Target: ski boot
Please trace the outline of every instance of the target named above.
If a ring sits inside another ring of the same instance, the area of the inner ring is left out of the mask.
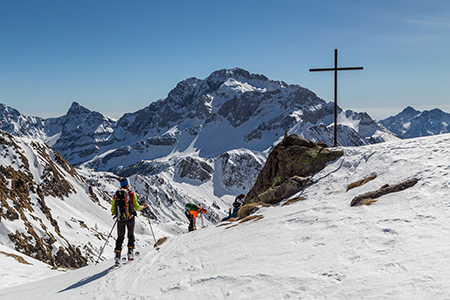
[[[134,259],[133,248],[134,247],[129,247],[128,249],[128,253],[127,255],[128,261],[132,261]]]
[[[115,264],[118,265],[120,264],[121,255],[121,251],[117,251],[116,249],[115,254]]]

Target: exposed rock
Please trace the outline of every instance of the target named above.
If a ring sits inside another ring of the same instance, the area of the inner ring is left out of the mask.
[[[243,190],[250,190],[257,178],[258,174],[261,170],[263,166],[263,157],[257,157],[250,152],[251,151],[245,152],[230,151],[219,156],[216,161],[215,168],[221,171],[221,177],[224,186],[228,188],[235,188]]]
[[[207,162],[197,160],[190,157],[182,158],[178,165],[178,175],[182,178],[187,178],[201,181],[202,182],[208,180],[212,178],[213,168],[206,163]]]
[[[149,138],[145,141],[150,145],[163,146],[171,146],[175,145],[178,141],[175,137],[168,135],[164,135],[162,136],[157,136]]]
[[[305,187],[313,183],[312,179],[296,176],[295,176],[283,182],[281,185],[270,188],[265,192],[257,196],[250,201],[253,202],[261,202],[271,204],[276,204],[280,202],[285,199],[286,199],[302,190]]]
[[[388,185],[385,185],[379,189],[379,190],[366,193],[358,196],[354,198],[351,202],[350,206],[359,206],[366,199],[375,199],[387,194],[404,190],[413,186],[420,180],[416,178],[413,178],[392,186]]]
[[[263,198],[266,203],[276,203],[284,199],[285,195],[288,195],[294,191],[302,188],[302,184],[294,180],[290,180],[291,177],[298,176],[302,177],[309,176],[323,169],[327,163],[335,160],[344,154],[342,151],[333,151],[318,144],[304,139],[295,134],[285,137],[281,143],[274,147],[267,160],[265,165],[260,173],[256,182],[251,191],[247,194],[245,203],[260,202]],[[282,185],[285,181],[289,181],[283,187],[283,189],[274,189],[270,192],[267,190],[275,186]],[[267,194],[262,196],[263,192]]]
[[[62,235],[59,222],[64,223],[64,216],[59,214],[55,216],[48,204],[59,198],[61,202],[73,196],[77,190],[86,190],[85,200],[91,199],[99,203],[98,190],[84,183],[76,171],[64,158],[42,142],[35,141],[31,142],[27,139],[14,137],[0,130],[0,156],[2,160],[0,167],[0,218],[2,225],[4,238],[10,240],[7,244],[19,252],[56,267],[78,268],[87,264],[87,260],[78,247],[73,245],[77,241],[69,241]],[[92,230],[80,219],[80,227],[88,231]],[[78,189],[74,188],[74,184],[78,185]],[[92,247],[86,251],[92,251]]]

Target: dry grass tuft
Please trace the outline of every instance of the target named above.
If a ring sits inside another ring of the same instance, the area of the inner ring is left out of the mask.
[[[20,263],[29,265],[33,265],[32,264],[27,262],[24,258],[18,255],[4,252],[2,251],[0,251],[0,254],[3,254],[9,257],[13,257],[15,259]]]
[[[168,238],[169,237],[161,237],[163,238],[159,238],[157,242],[154,244],[154,247],[157,247],[163,244]]]
[[[241,222],[238,223],[242,223],[253,220],[256,221],[261,219],[264,218],[262,215],[251,215],[253,216],[249,216],[239,221]]]
[[[370,204],[374,203],[378,201],[371,198],[366,198],[364,199],[363,199],[359,205],[372,205]]]
[[[305,200],[307,198],[301,197],[296,197],[291,199],[290,199],[286,201],[286,202],[281,205],[282,206],[288,205],[301,201]]]
[[[347,185],[347,190],[345,191],[349,191],[349,190],[354,188],[359,187],[373,180],[378,176],[376,175],[374,175],[366,178],[353,183],[349,183],[351,184]]]
[[[262,207],[269,207],[272,205],[260,202],[258,203],[253,203],[247,204],[241,207],[238,212],[238,216],[237,220],[239,220],[243,219],[248,216],[254,213]],[[231,221],[231,219],[228,220]]]

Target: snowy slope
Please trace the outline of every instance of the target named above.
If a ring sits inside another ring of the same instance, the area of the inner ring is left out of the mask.
[[[0,289],[0,299],[256,299],[448,299],[450,295],[450,225],[449,176],[450,134],[390,142],[360,147],[343,147],[345,155],[313,177],[317,182],[299,194],[307,199],[290,205],[265,208],[257,212],[263,219],[240,224],[234,227],[230,225],[219,227],[209,226],[192,233],[171,236],[158,253],[147,243],[140,243],[141,255],[136,262],[110,271],[111,260],[27,284],[8,287],[12,282],[20,283],[22,274],[12,272],[2,275],[16,278]],[[377,189],[386,183],[395,184],[411,178],[420,178],[413,188],[381,197],[371,206],[349,207],[351,200],[357,195]],[[376,179],[360,187],[346,192],[346,185],[371,175],[378,175]],[[162,233],[156,232],[158,238]],[[2,263],[5,258],[0,255]]]

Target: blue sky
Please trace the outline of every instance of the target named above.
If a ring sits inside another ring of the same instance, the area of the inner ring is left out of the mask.
[[[65,114],[74,100],[88,108],[116,118],[127,112],[139,110],[154,101],[165,97],[178,82],[190,77],[205,78],[215,70],[237,67],[291,84],[299,84],[311,90],[326,101],[333,101],[333,72],[310,73],[308,69],[333,67],[334,49],[339,49],[339,67],[363,66],[364,71],[341,71],[338,80],[338,103],[342,108],[368,112],[378,120],[396,114],[409,105],[419,110],[439,108],[450,113],[450,1],[384,0],[373,1],[273,0],[246,1],[186,0],[175,1],[129,0],[64,0],[1,0],[0,8],[0,102],[17,109],[23,114],[44,117],[57,117]]]

